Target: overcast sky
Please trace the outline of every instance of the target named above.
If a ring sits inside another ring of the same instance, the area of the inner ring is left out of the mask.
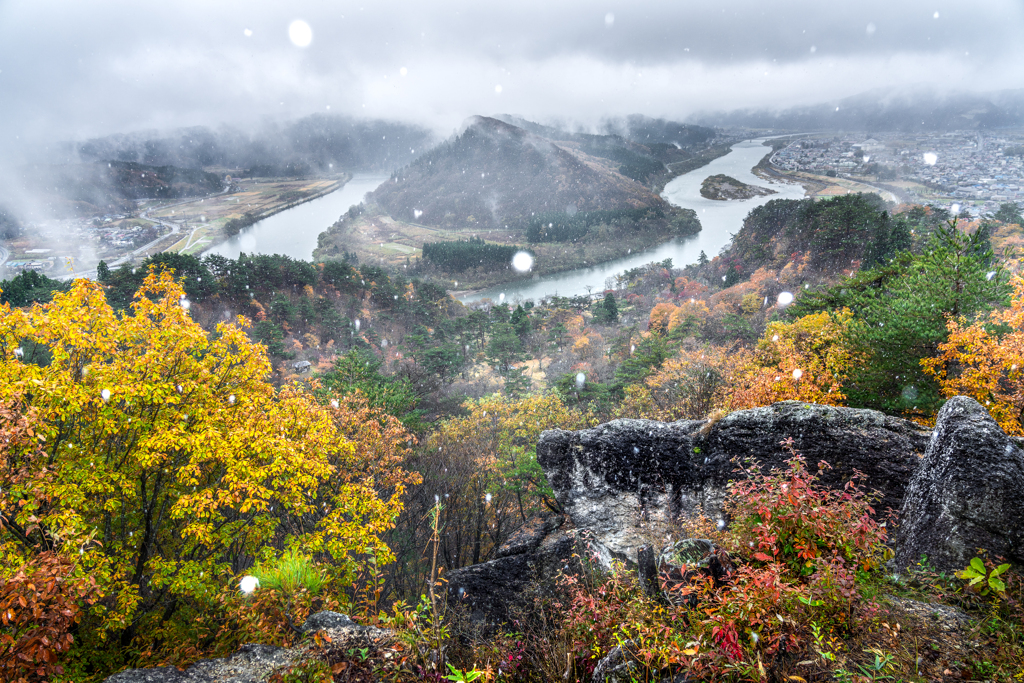
[[[604,117],[637,113],[681,119],[699,110],[789,106],[822,102],[881,87],[928,85],[951,90],[990,90],[1024,87],[1024,2],[1018,0],[711,1],[673,0],[654,1],[514,0],[344,2],[335,0],[272,2],[96,0],[0,0],[0,153],[16,140],[81,139],[103,134],[179,126],[233,124],[243,128],[267,119],[292,118],[326,111],[422,122],[445,134],[470,115],[506,112],[544,120],[559,118],[593,123]]]

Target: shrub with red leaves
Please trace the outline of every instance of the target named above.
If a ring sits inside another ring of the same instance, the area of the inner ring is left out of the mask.
[[[70,648],[74,640],[71,630],[81,617],[82,607],[91,603],[97,590],[95,582],[90,579],[72,578],[73,564],[68,558],[52,552],[43,552],[0,584],[0,680],[10,683],[32,683],[49,680],[51,676],[63,674],[63,667],[58,663],[60,656]]]

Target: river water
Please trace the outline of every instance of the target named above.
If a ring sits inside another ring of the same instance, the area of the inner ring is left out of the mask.
[[[334,223],[352,206],[361,203],[365,194],[377,188],[389,176],[362,174],[355,174],[351,180],[338,190],[259,221],[227,241],[205,252],[205,254],[219,254],[236,260],[240,253],[280,254],[307,261],[311,260],[320,233],[326,230]]]
[[[531,299],[538,300],[550,295],[573,296],[588,294],[588,287],[597,292],[604,290],[606,280],[626,270],[671,258],[675,267],[696,263],[702,250],[711,259],[730,243],[732,234],[737,233],[749,211],[774,199],[802,199],[806,193],[799,184],[767,182],[750,172],[771,148],[763,145],[764,140],[749,140],[734,145],[731,152],[702,167],[674,179],[666,185],[662,196],[674,205],[695,210],[702,224],[702,230],[697,236],[678,238],[644,251],[591,267],[554,274],[474,292],[459,298],[465,303],[487,298],[497,301],[503,293],[507,300]],[[745,183],[773,189],[777,194],[745,200],[710,200],[700,196],[700,187],[706,177],[723,173]]]

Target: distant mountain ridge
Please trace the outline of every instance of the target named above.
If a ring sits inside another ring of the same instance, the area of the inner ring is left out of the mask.
[[[482,229],[492,229],[529,220],[532,215],[541,213],[654,208],[664,212],[668,204],[644,185],[618,172],[619,163],[614,159],[597,157],[507,122],[492,117],[474,116],[467,120],[460,133],[417,159],[368,196],[368,202],[379,206],[399,220],[440,227],[478,226]],[[623,140],[618,147],[628,151],[632,143]],[[544,127],[533,124],[534,131],[549,131]]]
[[[747,109],[724,112],[705,112],[689,117],[689,122],[724,127],[736,126],[801,131],[827,131],[836,130],[917,132],[974,129],[989,129],[1024,126],[1024,89],[1008,90],[986,93],[939,93],[929,89],[911,88],[907,89],[877,89],[835,101],[781,110]]]
[[[265,175],[294,175],[319,174],[342,171],[390,171],[407,163],[434,142],[433,133],[417,125],[379,120],[360,120],[342,116],[317,114],[281,125],[269,125],[258,131],[245,132],[226,126],[215,129],[200,127],[183,128],[165,132],[150,131],[112,135],[64,145],[65,162],[118,161],[184,168],[222,167],[243,169],[259,167],[265,170]]]

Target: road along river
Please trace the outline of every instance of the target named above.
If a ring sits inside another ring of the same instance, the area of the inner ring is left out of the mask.
[[[754,208],[774,199],[803,199],[806,193],[799,184],[766,181],[754,175],[751,170],[771,150],[760,140],[749,140],[734,145],[730,153],[716,159],[709,164],[674,179],[665,186],[662,196],[674,205],[695,210],[702,225],[702,231],[697,236],[675,239],[653,248],[625,257],[593,266],[504,285],[463,295],[460,300],[466,303],[486,298],[496,301],[504,294],[506,300],[530,299],[538,300],[550,295],[573,296],[588,294],[588,287],[595,292],[603,291],[607,279],[626,270],[670,258],[676,268],[696,262],[702,250],[710,258],[716,256],[731,240],[732,234],[738,232],[746,215]],[[710,200],[699,195],[703,179],[716,174],[725,174],[747,184],[770,188],[777,194],[745,200]]]
[[[357,174],[340,189],[257,222],[237,235],[205,252],[205,254],[218,254],[236,260],[240,253],[283,254],[299,260],[310,261],[320,233],[330,227],[352,206],[362,202],[364,195],[375,189],[389,177],[381,175]]]

